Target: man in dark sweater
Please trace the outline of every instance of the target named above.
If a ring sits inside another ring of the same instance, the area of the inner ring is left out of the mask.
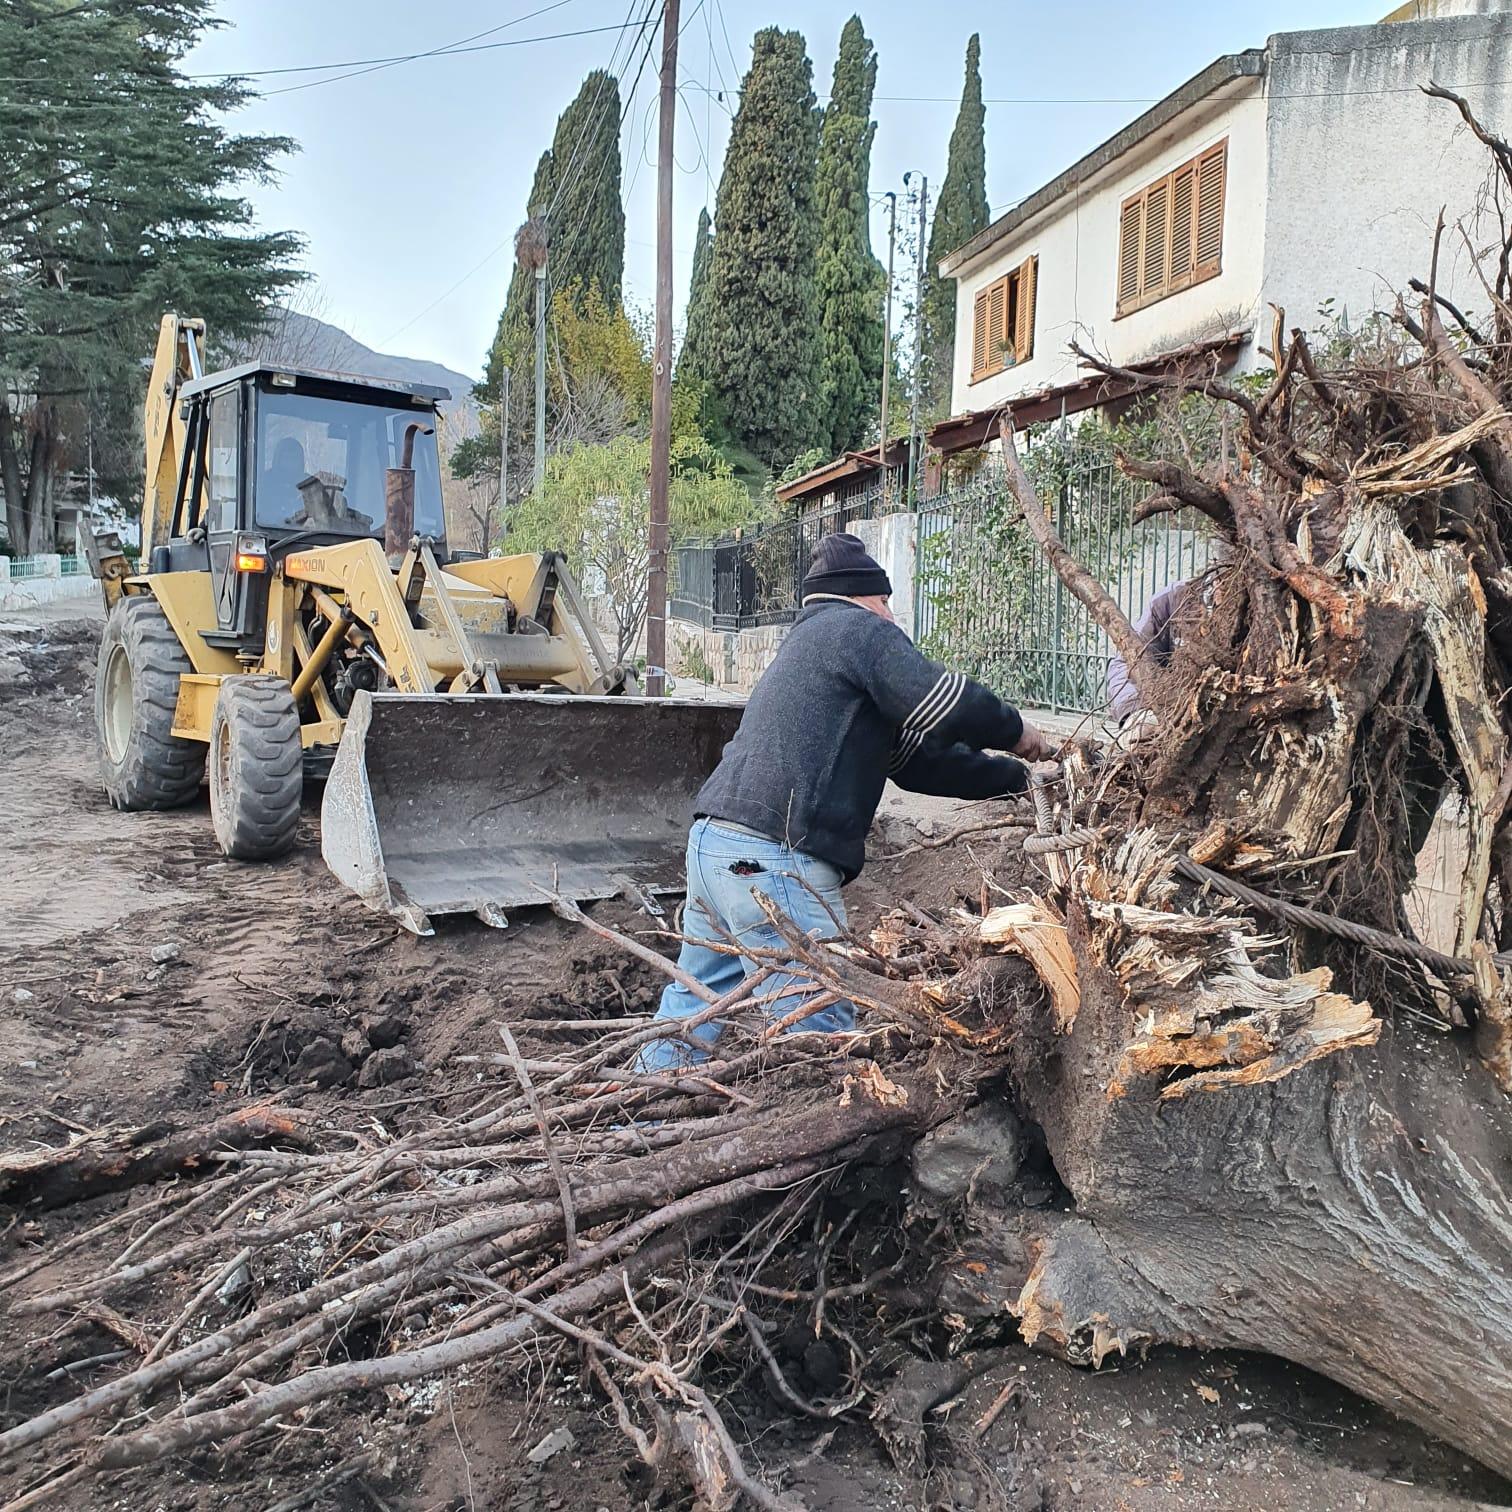
[[[698,796],[687,852],[687,897],[679,968],[718,997],[732,990],[761,963],[718,945],[781,951],[782,943],[757,894],[815,938],[833,937],[846,924],[840,889],[863,870],[865,839],[889,778],[913,792],[978,799],[998,797],[1025,787],[1026,769],[1003,751],[1033,762],[1053,754],[1038,730],[988,689],[923,657],[891,617],[889,577],[853,534],[822,537],[803,585],[802,610],[751,696],[736,734]],[[854,1026],[851,1004],[839,1001],[802,1016],[808,983],[801,973],[778,971],[761,988],[766,1015],[790,1029],[842,1031]],[[679,1037],[649,1043],[639,1059],[643,1070],[671,1069],[705,1054]],[[696,994],[675,980],[663,993],[657,1018],[680,1021],[707,1006]],[[708,1021],[689,1030],[688,1038],[706,1047],[718,1036],[719,1024]]]

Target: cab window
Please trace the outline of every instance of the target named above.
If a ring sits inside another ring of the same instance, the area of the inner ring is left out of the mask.
[[[432,432],[414,437],[415,527],[419,534],[444,537],[439,464],[433,417],[412,408],[346,400],[271,388],[259,393],[256,500],[256,519],[259,526],[317,531],[357,536],[382,534],[386,470],[400,464],[406,427],[420,421]]]
[[[209,531],[231,531],[237,528],[238,496],[240,396],[239,389],[232,388],[214,396],[207,407],[209,428],[205,509],[203,523]]]

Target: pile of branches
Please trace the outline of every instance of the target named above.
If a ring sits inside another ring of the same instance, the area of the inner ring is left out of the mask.
[[[852,1036],[790,1035],[763,1019],[757,994],[787,960],[771,953],[739,990],[716,999],[657,951],[559,901],[558,910],[698,992],[707,1005],[681,1027],[722,1023],[718,1058],[669,1076],[634,1070],[636,1051],[665,1028],[607,1020],[600,1032],[546,1058],[521,1051],[533,1024],[500,1025],[497,1053],[460,1057],[496,1087],[467,1117],[425,1118],[406,1136],[378,1138],[372,1119],[318,1132],[277,1109],[242,1122],[270,1138],[297,1132],[305,1148],[234,1148],[217,1126],[200,1153],[218,1173],[126,1210],[10,1269],[0,1280],[14,1314],[101,1326],[127,1345],[113,1376],[0,1434],[0,1454],[18,1473],[9,1512],[59,1499],[92,1476],[164,1462],[202,1445],[250,1446],[267,1424],[311,1421],[329,1400],[499,1360],[537,1369],[543,1339],[565,1342],[649,1467],[679,1473],[715,1509],[743,1495],[764,1508],[790,1505],[749,1472],[715,1397],[760,1374],[783,1413],[825,1424],[872,1401],[880,1387],[874,1327],[879,1295],[908,1268],[897,1221],[901,1181],[858,1180],[852,1162],[896,1162],[908,1142],[999,1071],[995,1037],[951,1017],[951,994],[922,995],[923,981],[961,963],[959,941],[899,917],[882,949],[852,938],[840,953],[791,937],[813,974],[797,1017],[847,991],[860,1006],[865,1026]],[[68,1159],[25,1172],[28,1192],[53,1194],[83,1160],[77,1145]],[[42,1289],[35,1278],[82,1254],[91,1258],[84,1276]],[[181,1306],[166,1323],[153,1315],[178,1284]]]

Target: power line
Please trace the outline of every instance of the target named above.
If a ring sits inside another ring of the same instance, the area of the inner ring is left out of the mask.
[[[731,43],[725,17],[722,0],[715,0],[715,9],[720,21],[721,30],[732,66],[732,71],[738,80],[742,76],[742,71]],[[732,91],[738,95],[739,91]]]
[[[413,316],[403,325],[381,340],[380,345],[386,345],[411,328],[479,272],[513,241],[515,232],[511,231],[454,283]],[[612,73],[619,54],[620,46],[627,32],[636,27],[643,33],[654,8],[655,0],[649,0],[646,12],[638,24],[628,20],[634,10],[636,0],[632,0],[631,8],[627,13],[627,22],[619,26],[598,29],[617,31],[619,35],[609,60],[608,72]],[[639,40],[639,35],[631,41],[624,66],[628,70],[629,61]],[[624,117],[623,112],[620,120],[622,128]]]
[[[603,73],[598,81],[591,109],[587,113],[577,139],[573,144],[572,151],[559,179],[550,202],[544,213],[548,223],[560,205],[569,187],[573,181],[579,156],[593,126],[598,105],[603,96],[606,78],[613,76],[619,50],[619,43],[624,37],[623,30],[611,55],[609,66]],[[626,14],[626,25],[633,14],[635,0],[631,0],[631,5]],[[645,17],[641,23],[642,30],[647,22]]]
[[[459,57],[475,53],[635,29],[636,22],[592,27],[472,45],[451,44],[445,47],[404,55],[364,60],[353,60],[350,64],[332,63],[253,71],[203,74],[175,74],[160,79],[137,78],[133,86],[150,85],[172,90],[186,81],[216,80],[231,83],[248,79],[298,72],[319,72],[350,66],[353,72],[265,93],[262,98],[336,82],[384,67],[433,58]],[[47,76],[0,76],[0,84],[19,85],[46,85],[56,81]],[[566,4],[571,0],[557,0],[554,4],[505,24],[512,26]],[[94,103],[105,105],[132,105],[133,100],[101,95]],[[75,99],[58,102],[48,108],[67,108],[92,102]]]
[[[467,36],[453,43],[408,56],[384,60],[371,60],[365,64],[344,64],[336,66],[353,70],[330,78],[311,81],[268,92],[269,96],[312,88],[396,66],[402,63],[455,52],[479,50],[468,46],[528,20],[561,8],[571,0],[555,0],[550,4],[501,24]]]
[[[1322,99],[1423,93],[1422,85],[1410,85],[1284,93],[1264,93],[1234,98],[1224,103],[1264,103],[1287,100]],[[1155,105],[1170,96],[1152,97],[987,97],[981,102],[985,105],[1050,106],[1075,105]],[[924,96],[878,95],[873,98],[878,102],[960,104],[960,96]],[[1502,88],[1505,81],[1497,79],[1451,84],[1443,86],[1455,90]],[[744,90],[717,90],[706,81],[685,79],[680,87],[700,89],[710,93],[732,93],[738,97]],[[815,95],[818,102],[828,101],[829,95]]]
[[[629,94],[622,102],[616,129],[616,142],[620,139],[633,104],[634,94],[655,38],[655,27],[648,32],[658,0],[648,0],[636,36],[632,39],[620,74],[616,76],[616,85],[620,84],[628,72],[635,48],[644,40],[645,50]],[[568,238],[559,250],[547,256],[547,282],[552,298],[559,291],[558,270],[560,265],[575,248],[582,231],[582,223],[578,222],[570,228]],[[558,190],[547,213],[548,225],[552,214],[561,202],[571,179],[558,184]],[[608,159],[600,159],[592,191],[596,194],[606,172]],[[583,133],[575,144],[571,162],[576,163],[591,122],[585,120]],[[611,59],[611,66],[618,57],[618,44]],[[585,164],[575,170],[580,174],[587,170]],[[636,0],[632,0],[631,9],[635,6]]]
[[[630,114],[642,75],[655,43],[657,28],[648,26],[657,8],[658,0],[650,0],[641,24],[644,41],[644,50],[629,91],[623,103],[619,126],[621,134]],[[582,233],[584,223],[580,222],[571,228],[568,240],[559,251],[548,257],[547,268],[547,280],[553,297],[560,291],[559,270],[575,247]],[[595,194],[609,165],[606,156],[600,163],[594,186]],[[625,72],[628,73],[630,58],[626,58]],[[637,42],[631,45],[631,58]]]

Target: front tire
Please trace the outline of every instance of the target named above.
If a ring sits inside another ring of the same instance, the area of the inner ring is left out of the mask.
[[[110,613],[103,632],[97,670],[95,709],[103,785],[110,803],[121,811],[170,810],[193,801],[204,778],[206,756],[204,744],[172,735],[180,677],[193,671],[189,657],[159,604],[147,595],[123,597]]]
[[[229,678],[221,685],[211,727],[209,781],[213,826],[218,843],[228,858],[259,861],[285,854],[293,844],[299,819],[303,780],[303,759],[298,711],[288,683],[277,677],[242,675]]]

